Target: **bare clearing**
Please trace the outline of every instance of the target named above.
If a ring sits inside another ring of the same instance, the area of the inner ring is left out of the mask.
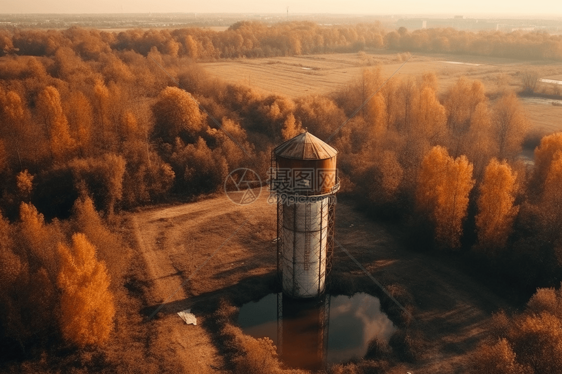
[[[177,360],[185,363],[184,372],[222,371],[225,364],[209,330],[205,330],[205,322],[220,298],[225,297],[237,305],[260,298],[273,291],[275,267],[276,208],[268,203],[264,194],[251,205],[235,205],[224,196],[190,204],[151,208],[141,212],[126,214],[130,235],[136,238],[136,252],[145,262],[149,300],[140,312],[144,315],[146,323],[156,325],[159,338],[153,347],[169,347],[158,351],[158,360]],[[370,271],[382,284],[403,286],[414,298],[414,316],[424,335],[426,347],[420,363],[408,367],[418,373],[443,373],[464,372],[469,363],[468,354],[485,336],[492,312],[509,306],[503,299],[470,277],[457,270],[441,258],[415,252],[397,240],[398,234],[367,218],[348,203],[340,202],[337,208],[337,240]],[[336,250],[333,277],[355,276],[355,282],[372,287],[372,283],[343,252]],[[197,326],[186,326],[175,312],[191,307],[199,322]],[[147,317],[160,305],[164,305],[156,318],[148,321]]]
[[[351,53],[251,59],[238,59],[227,61],[200,63],[209,73],[228,82],[250,86],[265,92],[284,95],[294,98],[314,94],[328,94],[360,77],[364,68],[380,66],[384,76],[388,77],[398,70],[406,56],[385,51],[380,53],[371,53],[361,54]],[[521,83],[520,73],[528,69],[534,69],[540,72],[541,77],[556,79],[562,75],[562,66],[558,63],[534,62],[500,58],[431,54],[421,55],[413,54],[410,59],[396,75],[403,79],[419,77],[423,72],[435,72],[439,77],[441,94],[461,76],[481,80],[489,92],[500,92],[507,89],[519,90]],[[548,132],[562,130],[562,109],[543,104],[523,103],[528,115],[534,126]]]

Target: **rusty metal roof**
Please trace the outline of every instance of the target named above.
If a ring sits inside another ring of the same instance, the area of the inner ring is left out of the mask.
[[[337,150],[327,144],[307,131],[305,131],[275,148],[274,152],[276,156],[289,159],[308,160],[322,160],[332,158],[337,155]]]

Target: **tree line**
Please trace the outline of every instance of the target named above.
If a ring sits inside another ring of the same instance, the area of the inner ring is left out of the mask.
[[[154,49],[163,54],[175,57],[187,57],[197,60],[210,60],[245,57],[252,58],[340,52],[355,52],[367,49],[383,49],[506,57],[531,60],[562,60],[562,36],[539,32],[514,31],[509,33],[496,31],[469,32],[446,28],[426,29],[410,31],[403,27],[396,30],[387,30],[378,23],[350,25],[320,25],[313,22],[288,22],[269,25],[252,21],[242,21],[234,24],[224,31],[216,31],[200,28],[149,30],[134,29],[117,33],[97,30],[86,30],[76,27],[61,31],[53,30],[46,31],[7,29],[0,30],[0,55],[53,56],[59,47],[71,48],[85,60],[98,59],[100,55],[113,50],[138,52],[144,56]]]

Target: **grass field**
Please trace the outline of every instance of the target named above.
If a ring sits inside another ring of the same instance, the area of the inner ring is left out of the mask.
[[[256,59],[238,59],[227,61],[200,63],[210,74],[231,83],[236,83],[251,86],[266,92],[285,95],[293,98],[314,94],[328,94],[360,77],[362,70],[369,67],[380,66],[384,76],[389,77],[405,64],[395,75],[401,78],[417,77],[426,72],[435,72],[440,80],[440,94],[444,94],[445,90],[461,76],[481,80],[486,86],[488,92],[495,93],[511,89],[519,91],[521,83],[520,73],[527,69],[536,69],[542,77],[552,79],[562,78],[562,64],[539,62],[472,56],[458,56],[434,54],[420,55],[415,54],[404,64],[405,56],[396,53],[390,54],[385,52],[360,54],[355,53],[316,55]],[[549,133],[562,130],[562,107],[554,106],[548,101],[540,102],[524,102],[523,104],[534,127]]]

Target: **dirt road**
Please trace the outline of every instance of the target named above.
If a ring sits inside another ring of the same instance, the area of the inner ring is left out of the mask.
[[[227,366],[210,333],[201,326],[221,297],[226,297],[236,304],[259,299],[271,291],[276,263],[275,255],[276,219],[275,205],[268,205],[265,191],[257,201],[248,205],[235,205],[225,195],[199,202],[175,206],[153,208],[128,216],[129,227],[136,240],[136,250],[144,260],[151,295],[143,313],[149,316],[159,307],[158,317],[148,322],[158,325],[160,344],[170,346],[160,354],[162,360],[182,360],[186,372],[222,371]],[[467,355],[485,336],[492,312],[510,305],[474,279],[449,266],[434,255],[418,253],[399,242],[383,225],[368,219],[349,204],[341,201],[337,207],[337,239],[376,278],[386,285],[397,284],[405,288],[414,298],[414,316],[423,333],[426,343],[425,352],[419,362],[408,366],[413,373],[463,373],[469,363]],[[342,251],[335,252],[334,274],[361,271]],[[186,326],[175,312],[191,307],[200,322],[197,326]]]

